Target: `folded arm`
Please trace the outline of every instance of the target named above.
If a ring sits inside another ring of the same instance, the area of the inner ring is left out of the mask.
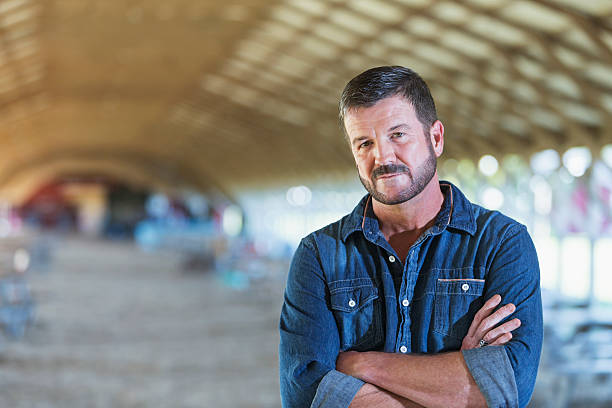
[[[337,363],[337,369],[344,373],[360,379],[369,384],[376,385],[381,392],[386,391],[401,398],[408,398],[425,406],[486,406],[486,401],[470,372],[461,352],[453,352],[434,355],[408,355],[393,353],[371,352],[360,353],[356,352],[340,353]],[[520,320],[514,319],[501,325],[497,324],[512,313],[515,309],[513,304],[507,304],[495,311],[501,300],[500,295],[495,295],[484,304],[474,317],[468,333],[464,339],[462,349],[466,350],[478,347],[480,339],[485,339],[491,345],[505,344],[511,337],[511,330],[520,326]],[[355,408],[360,406],[356,397],[351,407]]]
[[[471,375],[460,352],[453,352],[434,355],[417,355],[377,352],[349,352],[341,354],[339,369],[348,374],[402,397],[427,407],[470,406],[486,406],[486,402],[477,385]],[[351,407],[360,406],[351,404]]]
[[[417,355],[373,352],[361,353],[340,353],[337,363],[338,370],[388,391],[426,406],[476,406],[523,407],[527,405],[535,382],[542,340],[542,319],[538,264],[534,247],[524,227],[518,226],[507,231],[490,266],[487,291],[482,295],[486,297],[498,293],[504,294],[505,300],[514,302],[491,314],[491,304],[498,302],[494,295],[477,314],[462,344],[462,351],[431,355]],[[512,314],[517,317],[498,326],[500,314]],[[478,347],[482,338],[493,346]]]
[[[365,383],[361,389],[357,393],[351,403],[349,408],[418,408],[423,406],[421,405],[395,394],[369,383]]]

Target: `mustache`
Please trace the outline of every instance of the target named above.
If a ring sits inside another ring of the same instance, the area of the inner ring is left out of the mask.
[[[407,166],[400,164],[389,164],[387,165],[383,165],[378,167],[372,171],[371,178],[374,180],[380,176],[387,174],[406,173],[411,174],[410,170]]]

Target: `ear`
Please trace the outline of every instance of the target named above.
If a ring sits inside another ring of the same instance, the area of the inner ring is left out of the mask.
[[[436,157],[440,157],[443,151],[444,143],[444,126],[440,120],[436,120],[430,128],[430,141],[432,145],[434,151],[436,155]]]

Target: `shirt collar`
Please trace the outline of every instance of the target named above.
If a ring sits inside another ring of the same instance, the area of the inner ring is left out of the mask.
[[[472,236],[476,232],[477,226],[475,219],[473,206],[461,191],[454,185],[448,181],[440,180],[440,186],[445,196],[445,199],[440,214],[444,212],[445,208],[449,207],[449,215],[447,219],[447,226],[467,232]]]
[[[437,216],[436,221],[432,229],[433,234],[440,233],[448,227],[464,231],[472,235],[476,232],[476,224],[472,205],[458,188],[450,182],[440,180],[440,187],[444,195],[444,200],[440,211]],[[378,234],[378,221],[373,211],[371,201],[371,197],[368,193],[360,201],[344,223],[341,231],[343,242],[352,233],[358,231],[371,234]]]

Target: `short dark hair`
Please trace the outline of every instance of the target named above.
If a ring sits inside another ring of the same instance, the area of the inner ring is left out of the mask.
[[[417,73],[410,69],[400,66],[382,66],[369,69],[350,80],[345,87],[340,98],[339,109],[339,125],[348,139],[344,122],[345,117],[350,108],[371,107],[381,100],[396,95],[401,95],[413,105],[417,118],[421,123],[427,136],[431,125],[438,119],[434,102],[427,84]]]

